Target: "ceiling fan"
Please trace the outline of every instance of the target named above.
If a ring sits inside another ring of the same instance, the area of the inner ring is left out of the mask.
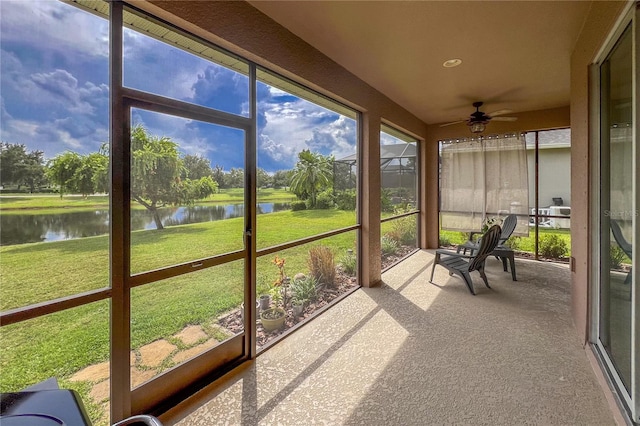
[[[476,111],[470,115],[467,120],[460,120],[440,125],[440,127],[443,127],[464,122],[468,125],[472,133],[482,133],[485,129],[487,124],[492,120],[499,121],[514,121],[518,119],[515,117],[503,117],[500,115],[513,112],[509,110],[498,110],[488,114],[481,111],[479,109],[484,103],[479,101],[472,104],[476,109]]]

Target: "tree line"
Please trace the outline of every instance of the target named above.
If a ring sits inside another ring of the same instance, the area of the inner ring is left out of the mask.
[[[180,153],[178,145],[168,137],[151,135],[143,126],[134,126],[131,132],[131,199],[143,206],[152,213],[158,229],[163,227],[158,212],[159,208],[171,205],[189,205],[198,200],[205,199],[220,189],[233,188],[243,188],[245,184],[244,169],[232,167],[228,172],[220,165],[211,166],[210,160],[198,155],[184,155]],[[61,194],[79,194],[86,196],[93,194],[108,193],[110,189],[108,144],[104,144],[98,152],[83,155],[69,150],[45,162],[43,151],[27,151],[25,145],[2,142],[0,146],[0,184],[4,187],[8,185],[25,186],[34,192],[43,187],[53,187]],[[345,173],[344,168],[336,167],[333,156],[326,156],[303,149],[298,155],[298,160],[293,170],[280,170],[270,175],[264,169],[257,168],[257,188],[289,188],[300,200],[304,200],[313,209],[318,202],[318,194],[332,190],[337,181],[352,188],[356,177]]]
[[[19,191],[24,187],[32,193],[48,188],[54,188],[62,194],[77,194],[86,195],[109,192],[108,171],[108,154],[106,145],[100,152],[82,155],[72,151],[68,151],[46,161],[42,151],[38,150],[27,151],[26,145],[0,142],[0,186],[5,188],[14,187]],[[244,187],[244,170],[240,168],[232,168],[226,172],[221,164],[211,167],[210,160],[198,155],[185,155],[181,157],[182,165],[181,178],[199,179],[210,175],[220,189],[239,188]],[[270,175],[265,169],[258,168],[257,173],[258,188],[284,188],[289,186],[292,170],[280,170]]]

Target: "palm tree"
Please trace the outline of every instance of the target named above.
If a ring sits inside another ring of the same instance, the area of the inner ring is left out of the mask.
[[[309,198],[311,208],[315,207],[317,194],[329,187],[332,181],[332,170],[333,156],[326,157],[319,153],[315,153],[308,150],[304,150],[298,154],[299,159],[292,173],[290,188],[300,199]]]

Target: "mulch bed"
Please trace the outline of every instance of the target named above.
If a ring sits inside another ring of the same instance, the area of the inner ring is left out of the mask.
[[[337,285],[332,288],[323,288],[318,291],[318,298],[313,302],[306,305],[300,317],[294,318],[291,307],[287,306],[285,324],[281,329],[270,332],[265,332],[260,321],[256,321],[257,346],[261,347],[297,324],[303,322],[314,315],[318,310],[328,305],[334,300],[343,294],[348,292],[358,286],[355,277],[348,276],[338,268],[335,282]],[[235,334],[241,333],[244,329],[243,319],[241,311],[238,309],[219,319],[218,324]]]
[[[302,314],[298,317],[294,318],[291,307],[287,306],[285,324],[281,329],[271,332],[265,332],[260,321],[256,321],[257,346],[262,347],[271,340],[277,337],[296,325],[316,315],[318,310],[330,304],[342,295],[354,289],[358,284],[355,277],[347,275],[338,266],[335,280],[336,286],[332,288],[323,288],[319,290],[317,299],[305,307]],[[241,333],[244,329],[243,319],[241,310],[237,309],[218,319],[218,324],[228,330],[235,335]],[[413,251],[414,247],[401,246],[395,254],[382,256],[382,268],[383,270],[397,262]]]
[[[383,271],[387,268],[401,260],[413,251],[415,250],[415,247],[409,246],[400,246],[397,251],[393,254],[389,255],[382,255],[382,264],[381,268]]]

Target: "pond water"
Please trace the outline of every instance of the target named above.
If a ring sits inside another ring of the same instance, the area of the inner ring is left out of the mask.
[[[48,214],[0,215],[0,245],[12,245],[37,242],[45,242],[74,239],[109,234],[109,210],[97,210],[95,211],[72,212],[56,214]],[[187,207],[160,208],[160,217],[165,227],[221,220],[244,216],[244,204],[230,204],[228,205],[203,205]],[[145,230],[156,229],[156,224],[148,210],[131,210],[131,230]],[[257,214],[263,214],[290,209],[290,203],[258,203]]]

